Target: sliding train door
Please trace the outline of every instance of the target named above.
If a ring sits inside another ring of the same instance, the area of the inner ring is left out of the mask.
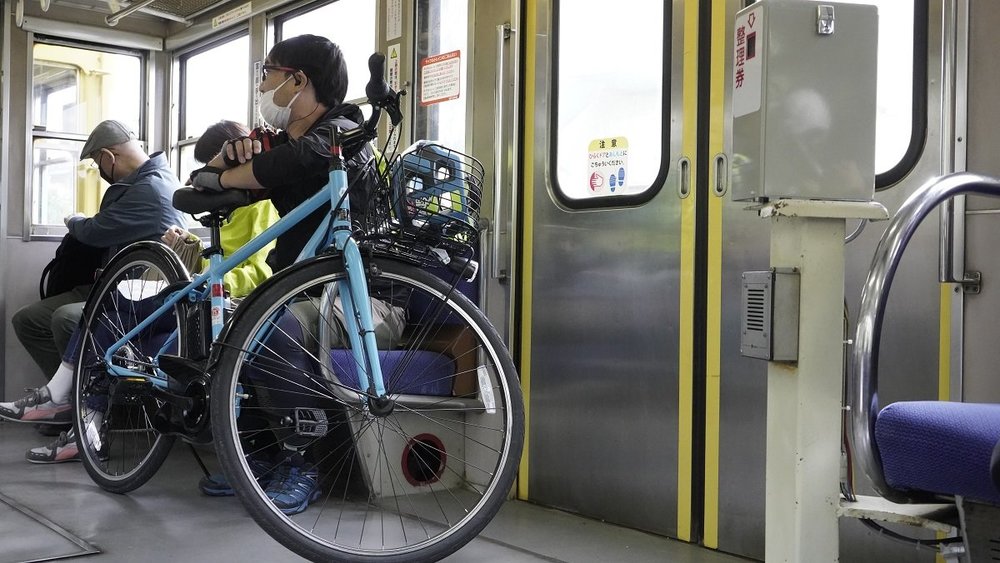
[[[728,187],[731,154],[729,88],[735,15],[748,0],[607,3],[536,0],[525,3],[521,204],[517,346],[528,408],[528,440],[518,493],[521,498],[757,559],[764,556],[764,461],[766,421],[766,364],[739,354],[740,275],[769,266],[769,225],[744,204],[732,202]],[[940,174],[961,169],[964,107],[958,100],[962,83],[964,2],[871,0],[880,10],[879,97],[876,198],[893,213],[921,184]],[[962,309],[953,284],[938,284],[939,224],[929,220],[917,233],[903,262],[889,304],[882,344],[881,401],[947,398],[959,363],[953,331]],[[829,320],[853,329],[860,290],[885,223],[871,223],[848,242],[845,316]],[[842,521],[842,561],[914,561],[912,548],[877,537],[854,520]],[[859,494],[872,494],[863,475],[854,476]]]
[[[696,2],[528,0],[522,24],[524,41],[521,239],[519,364],[528,407],[528,434],[518,494],[525,499],[631,527],[686,539],[690,537],[692,353],[690,347],[692,293],[696,78]]]

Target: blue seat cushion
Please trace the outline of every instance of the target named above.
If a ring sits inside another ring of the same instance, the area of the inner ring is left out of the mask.
[[[384,378],[394,381],[389,389],[390,393],[439,396],[452,396],[454,379],[456,368],[454,361],[449,357],[439,352],[416,350],[379,351]],[[332,364],[337,376],[343,384],[354,388],[358,387],[358,376],[354,359],[349,350],[335,348],[331,353]]]
[[[436,323],[447,324],[458,324],[461,320],[450,314],[442,318],[437,316],[441,314],[437,307],[437,303],[430,300],[428,295],[422,292],[416,292],[410,296],[405,306],[407,310],[408,318],[413,323],[422,323],[429,319]],[[478,305],[478,297],[479,277],[471,282],[462,279],[457,282],[455,289],[466,296],[474,304]],[[454,280],[455,274],[442,267],[425,270],[429,273],[449,283]]]
[[[988,404],[928,401],[896,402],[884,408],[876,418],[875,437],[880,454],[887,483],[894,488],[903,491],[918,491],[961,496],[988,503],[1000,505],[1000,492],[991,475],[991,460],[994,450],[1000,440],[1000,404]]]

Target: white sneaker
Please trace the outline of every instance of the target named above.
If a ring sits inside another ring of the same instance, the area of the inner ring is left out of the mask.
[[[0,418],[20,422],[28,422],[40,424],[62,424],[68,421],[71,408],[70,402],[56,403],[51,399],[47,385],[33,390],[26,396],[14,402],[0,402]]]
[[[74,434],[71,430],[70,432],[62,432],[59,437],[48,445],[30,449],[26,453],[26,460],[32,463],[45,464],[50,464],[76,461],[80,461],[78,449]]]

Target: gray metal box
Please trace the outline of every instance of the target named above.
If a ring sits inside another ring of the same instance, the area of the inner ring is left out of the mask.
[[[739,11],[735,25],[730,90],[733,112],[732,194],[735,201],[787,198],[865,201],[874,198],[874,176],[878,15],[875,6],[792,0],[763,0]]]
[[[742,276],[741,307],[741,355],[749,357],[775,361],[797,361],[799,306],[799,273],[790,269],[772,269],[765,271],[744,272]]]

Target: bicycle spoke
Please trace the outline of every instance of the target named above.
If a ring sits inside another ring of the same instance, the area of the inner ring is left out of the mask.
[[[504,499],[514,475],[521,434],[510,435],[522,413],[512,402],[516,384],[512,364],[492,329],[455,289],[423,274],[397,274],[394,266],[383,264],[379,278],[370,283],[373,298],[382,300],[376,323],[405,318],[405,326],[376,328],[376,357],[386,393],[385,398],[371,397],[363,373],[370,371],[344,338],[341,304],[332,288],[342,281],[340,270],[323,271],[323,262],[303,267],[300,275],[270,285],[271,294],[261,297],[237,317],[225,343],[212,399],[226,403],[212,413],[217,436],[233,436],[221,442],[223,464],[236,471],[237,483],[250,488],[239,498],[255,508],[250,512],[289,545],[305,542],[325,552],[361,557],[399,556],[452,545],[483,525]],[[247,472],[259,460],[281,459],[292,451],[321,489],[301,515],[283,516],[267,493],[269,476]]]
[[[164,249],[146,247],[127,249],[107,265],[92,294],[93,307],[84,319],[75,395],[77,410],[75,425],[82,448],[81,458],[91,477],[102,487],[113,492],[127,492],[140,486],[153,475],[169,452],[174,438],[162,435],[155,429],[154,418],[165,405],[149,396],[150,380],[159,379],[155,357],[171,338],[179,348],[184,339],[177,332],[183,329],[179,309],[169,310],[123,342],[110,357],[112,365],[105,365],[105,356],[114,344],[122,339],[158,308],[162,301],[158,294],[161,288],[181,279],[181,271]],[[109,371],[113,366],[116,371],[127,370],[128,377],[120,378]]]

